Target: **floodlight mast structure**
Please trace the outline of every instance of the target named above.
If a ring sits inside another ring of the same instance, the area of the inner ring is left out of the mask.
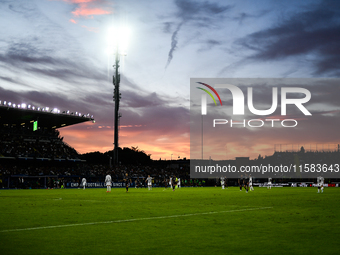
[[[119,123],[119,113],[120,93],[120,89],[119,91],[120,85],[119,62],[120,62],[119,51],[118,47],[117,45],[116,52],[115,61],[115,65],[113,66],[115,70],[115,74],[113,76],[114,93],[113,100],[115,102],[114,115],[114,151],[113,164],[116,168],[117,167],[119,163],[118,158],[118,141],[119,135],[118,137]]]

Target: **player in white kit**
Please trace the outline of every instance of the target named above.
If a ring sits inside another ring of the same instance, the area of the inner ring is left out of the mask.
[[[225,177],[222,177],[220,178],[221,184],[222,189],[225,189]]]
[[[148,184],[148,190],[152,190],[152,179],[154,178],[150,177],[150,176],[149,174],[146,180],[146,181]]]
[[[249,189],[250,191],[254,191],[254,189],[252,183],[252,176],[249,176]]]
[[[182,179],[178,178],[178,185],[177,183],[178,188],[181,188],[181,180]]]
[[[322,194],[323,192],[324,186],[323,188],[324,182],[324,177],[319,176],[318,178],[317,176],[317,183],[318,189],[318,193],[320,193],[320,189]]]
[[[172,181],[172,177],[170,175],[169,184],[171,186],[171,190],[173,188]]]
[[[105,192],[111,192],[112,179],[110,175],[108,173],[105,178],[105,183],[107,187],[107,191]]]
[[[268,179],[267,189],[271,189],[272,183],[272,179],[270,176]]]
[[[82,178],[82,184],[84,190],[86,185],[86,179],[85,178],[86,177]]]

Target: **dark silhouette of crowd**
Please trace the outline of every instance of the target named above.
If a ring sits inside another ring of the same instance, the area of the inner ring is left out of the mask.
[[[59,136],[59,131],[54,129],[39,129],[33,132],[30,128],[23,127],[4,126],[0,128],[0,157],[15,158],[28,158],[53,159],[79,159],[79,156],[75,149],[63,142],[63,138]]]

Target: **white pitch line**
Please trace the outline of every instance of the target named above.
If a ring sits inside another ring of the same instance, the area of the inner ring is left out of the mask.
[[[79,226],[94,225],[105,224],[120,223],[147,220],[165,219],[169,218],[186,217],[191,216],[206,215],[222,213],[226,213],[239,212],[246,211],[259,210],[270,209],[274,207],[261,207],[259,208],[253,208],[243,209],[224,211],[214,212],[196,213],[190,214],[176,215],[162,216],[154,217],[140,218],[132,219],[120,220],[110,221],[100,222],[84,223],[74,224],[60,225],[52,226],[38,227],[19,229],[1,230],[0,233],[14,232],[23,231],[33,230],[50,229],[56,228],[71,227]]]

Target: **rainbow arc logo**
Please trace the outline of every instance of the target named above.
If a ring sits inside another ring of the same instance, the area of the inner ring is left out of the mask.
[[[200,82],[196,82],[207,87],[215,93],[215,94],[218,98],[221,105],[222,107],[222,102],[220,97],[216,90],[211,86],[207,84]],[[216,105],[217,105],[216,101],[213,95],[207,90],[200,87],[197,87],[197,88],[202,90],[206,92],[206,93],[210,95],[210,96],[213,100],[215,104]]]
[[[201,103],[202,109],[201,107],[202,115],[206,115],[207,111],[207,105],[206,94],[202,94]],[[219,101],[221,106],[222,106],[222,102],[220,97],[216,90],[211,86],[205,83],[199,82],[197,82],[197,83],[207,87],[208,88],[216,95]],[[196,87],[201,90],[202,90],[208,94],[213,100],[216,106],[217,106],[217,103],[213,95],[209,90],[200,87]]]

